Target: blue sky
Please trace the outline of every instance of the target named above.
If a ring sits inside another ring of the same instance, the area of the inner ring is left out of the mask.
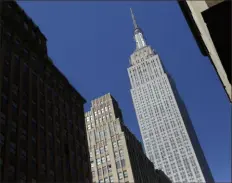
[[[67,2],[57,1],[58,2],[46,1],[35,2],[29,1],[21,1],[19,4],[40,28],[48,40],[48,52],[54,63],[65,75],[72,84],[88,102],[85,106],[86,111],[90,109],[90,101],[95,98],[109,92],[116,98],[123,112],[125,123],[137,137],[141,140],[140,134],[134,110],[130,93],[130,85],[127,70],[129,63],[129,57],[135,48],[135,43],[133,39],[133,27],[129,7],[133,8],[138,23],[143,30],[148,43],[157,51],[164,65],[175,81],[179,92],[186,105],[211,170],[216,182],[230,182],[231,163],[230,118],[230,104],[213,67],[207,57],[203,57],[194,39],[179,7],[175,1],[163,2],[159,1],[149,2],[97,2],[71,1]]]

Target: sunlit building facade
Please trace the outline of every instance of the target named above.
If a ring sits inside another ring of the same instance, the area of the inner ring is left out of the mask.
[[[108,183],[106,182],[143,183],[161,183],[161,181],[158,181],[160,177],[156,175],[154,167],[152,162],[148,159],[143,151],[141,143],[137,140],[135,136],[130,132],[123,122],[121,111],[116,101],[109,93],[92,101],[92,106],[90,111],[85,113],[86,123],[86,128],[88,139],[91,167],[93,182]],[[159,180],[163,180],[162,178]]]
[[[201,148],[196,136],[195,132],[184,105],[179,96],[173,81],[162,65],[159,55],[147,44],[142,31],[138,26],[131,10],[134,27],[134,38],[136,42],[136,49],[130,57],[130,66],[128,70],[131,86],[131,93],[144,145],[145,151],[150,160],[154,163],[155,168],[158,168],[164,171],[167,176],[174,182],[214,182]]]

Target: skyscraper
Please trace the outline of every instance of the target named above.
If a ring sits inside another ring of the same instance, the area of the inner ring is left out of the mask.
[[[136,49],[130,57],[130,66],[128,70],[131,86],[131,93],[144,145],[145,151],[150,160],[154,163],[155,168],[161,169],[175,182],[214,182],[212,176],[197,138],[193,127],[184,105],[179,96],[174,83],[170,76],[165,70],[157,53],[147,44],[142,31],[137,24],[131,9],[131,13],[134,27],[134,38],[136,42]]]
[[[85,100],[71,85],[62,73],[56,68],[47,54],[46,38],[34,23],[18,5],[15,1],[0,1],[0,96],[0,182],[91,182],[90,168],[87,141],[84,120],[84,111],[83,107]]]
[[[146,156],[143,151],[142,146],[136,138],[128,129],[123,122],[121,111],[116,100],[109,94],[107,94],[92,101],[92,106],[90,111],[85,113],[86,119],[86,126],[90,156],[92,176],[93,178],[93,182],[101,182],[99,183],[108,182],[122,182],[127,183],[131,182],[138,183],[169,183],[165,176],[156,172],[152,163]]]

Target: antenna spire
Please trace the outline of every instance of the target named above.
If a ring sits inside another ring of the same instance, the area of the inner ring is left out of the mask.
[[[146,46],[146,41],[144,37],[143,38],[143,33],[142,31],[137,24],[133,13],[132,9],[130,8],[132,18],[134,27],[134,37],[136,44],[136,49],[138,49],[142,48]]]
[[[132,8],[130,8],[132,18],[134,27],[136,30],[138,27],[138,26],[136,22],[135,17],[133,13]]]

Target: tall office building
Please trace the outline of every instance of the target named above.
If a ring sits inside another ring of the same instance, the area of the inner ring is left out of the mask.
[[[154,163],[155,168],[161,169],[175,182],[214,182],[203,153],[196,136],[195,132],[183,103],[180,98],[173,82],[171,78],[162,66],[160,59],[157,53],[147,44],[142,31],[138,26],[131,10],[134,27],[134,38],[136,42],[136,49],[130,57],[130,66],[128,70],[131,86],[131,93],[144,145],[145,151],[150,160]]]
[[[86,128],[87,132],[91,166],[92,172],[93,182],[98,182],[102,183],[104,182],[147,183],[169,183],[162,174],[158,174],[156,175],[154,167],[152,163],[146,156],[143,151],[142,146],[136,138],[128,129],[123,122],[121,111],[116,101],[109,93],[103,96],[92,101],[92,106],[90,111],[85,113],[86,121]],[[166,180],[165,182],[160,180]]]
[[[15,1],[0,1],[0,105],[0,182],[91,182],[91,176],[89,160],[87,140],[84,122],[84,111],[83,106],[85,101],[77,91],[72,87],[68,81],[54,65],[47,55],[46,39],[39,29],[18,5]]]

